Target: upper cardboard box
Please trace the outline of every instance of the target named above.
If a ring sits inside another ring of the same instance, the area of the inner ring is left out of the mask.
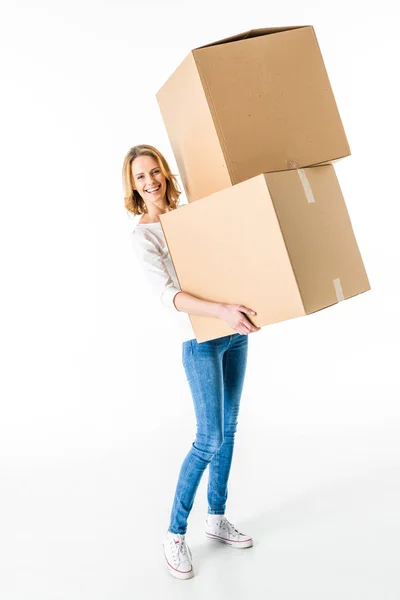
[[[312,26],[254,30],[192,50],[157,93],[157,98],[189,202],[193,201],[262,173],[304,167],[336,160],[350,154],[350,150],[315,34]]]
[[[333,166],[327,165],[301,169],[262,174],[160,216],[160,220],[181,289],[201,299],[229,304],[240,304],[252,308],[258,315],[251,319],[258,327],[310,314],[368,290],[370,286],[349,216]],[[212,317],[189,315],[198,342],[221,337],[235,333],[224,320]]]

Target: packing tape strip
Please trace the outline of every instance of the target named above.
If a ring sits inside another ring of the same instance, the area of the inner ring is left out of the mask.
[[[315,203],[315,199],[308,179],[306,173],[305,175],[304,169],[297,169],[298,174],[304,190],[308,203]]]
[[[304,169],[297,169],[298,174],[306,196],[308,203],[315,203],[315,199],[312,191],[311,186],[306,174],[305,175]],[[344,301],[344,296],[339,277],[333,280],[334,289],[336,294],[337,302]]]
[[[333,280],[333,284],[334,286],[337,299],[338,303],[339,302],[344,300],[344,296],[340,281],[340,279],[338,278]]]

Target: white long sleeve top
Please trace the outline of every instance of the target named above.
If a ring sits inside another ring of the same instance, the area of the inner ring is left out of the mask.
[[[176,326],[179,330],[179,335],[182,341],[186,341],[195,338],[195,336],[188,313],[178,310],[175,306],[173,301],[176,294],[181,291],[160,222],[155,223],[137,224],[131,233],[131,240],[135,253],[145,272],[146,279],[159,298],[163,306],[168,309],[170,315],[174,318]]]

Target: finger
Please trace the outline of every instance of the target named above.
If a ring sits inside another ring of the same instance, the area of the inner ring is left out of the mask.
[[[239,333],[241,335],[245,335],[249,332],[241,325],[236,328],[237,333]]]
[[[257,326],[252,323],[249,318],[245,317],[244,318],[242,322],[249,330],[251,332],[256,331],[258,330]]]
[[[242,312],[253,315],[253,316],[257,314],[254,310],[244,306],[240,306],[239,309]]]
[[[252,324],[248,321],[242,321],[242,325],[241,330],[246,334],[250,333],[252,330]]]
[[[250,323],[250,327],[249,324],[245,324],[249,327],[249,333],[256,332],[260,330],[261,328],[249,322]]]

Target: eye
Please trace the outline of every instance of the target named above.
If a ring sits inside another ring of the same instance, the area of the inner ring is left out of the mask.
[[[136,178],[139,179],[140,179],[144,176],[140,175]]]

